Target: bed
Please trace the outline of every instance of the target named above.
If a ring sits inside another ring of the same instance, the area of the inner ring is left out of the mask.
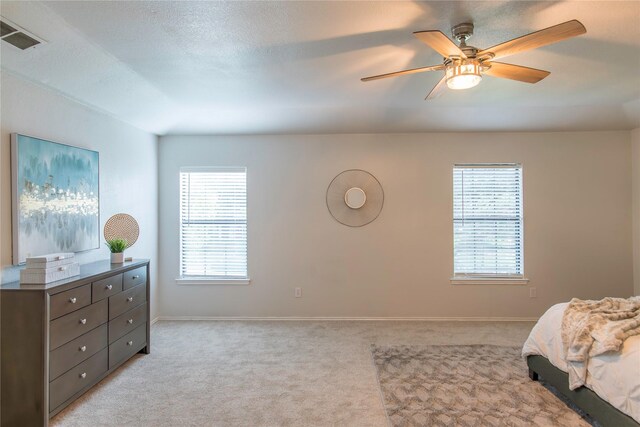
[[[569,388],[567,365],[563,357],[563,348],[561,334],[561,327],[564,310],[569,303],[561,303],[553,306],[542,316],[532,330],[523,347],[522,355],[526,357],[530,376],[535,381],[539,376],[604,426],[620,427],[627,426],[640,426],[640,335],[630,337],[625,341],[621,353],[608,353],[593,357],[588,364],[586,382],[585,386],[572,391]]]

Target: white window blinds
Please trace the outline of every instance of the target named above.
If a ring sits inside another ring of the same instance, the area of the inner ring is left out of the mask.
[[[180,229],[181,273],[182,277],[231,278],[247,278],[247,223],[246,168],[182,168],[180,174]]]
[[[455,165],[453,171],[454,197],[454,276],[486,276],[491,277],[510,276],[523,277],[523,218],[522,195],[522,166],[517,164],[501,164],[499,165]]]

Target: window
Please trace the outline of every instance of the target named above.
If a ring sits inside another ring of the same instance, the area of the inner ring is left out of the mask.
[[[522,195],[522,166],[517,164],[478,164],[474,165],[455,165],[453,172],[454,277],[451,281],[464,283],[480,279],[483,283],[492,279],[499,283],[506,283],[511,279],[518,284],[523,277],[523,218]]]
[[[246,168],[183,168],[180,172],[180,281],[184,284],[209,282],[216,283],[248,283],[247,274],[247,229]]]

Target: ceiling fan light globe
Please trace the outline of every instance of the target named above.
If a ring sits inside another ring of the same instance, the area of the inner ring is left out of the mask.
[[[479,84],[482,79],[482,77],[478,75],[458,75],[446,80],[447,86],[451,89],[458,90],[467,89],[471,88]]]
[[[471,88],[479,84],[482,79],[479,62],[474,61],[465,62],[455,65],[451,65],[445,70],[447,86],[451,89],[458,90]]]

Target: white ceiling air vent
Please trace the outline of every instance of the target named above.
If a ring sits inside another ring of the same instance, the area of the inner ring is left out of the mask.
[[[34,47],[45,42],[45,41],[28,32],[10,21],[3,17],[0,17],[0,38],[4,41],[19,49],[24,50]]]

